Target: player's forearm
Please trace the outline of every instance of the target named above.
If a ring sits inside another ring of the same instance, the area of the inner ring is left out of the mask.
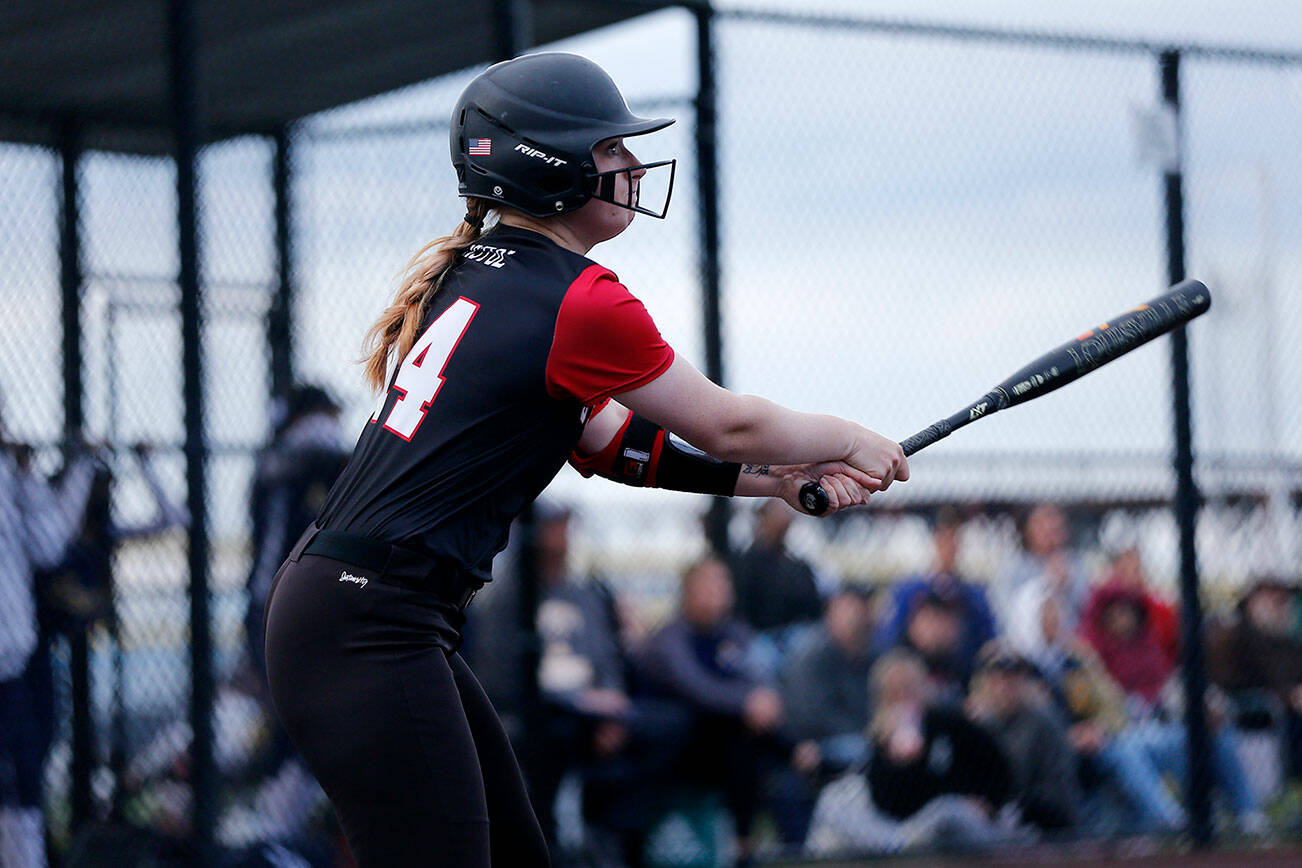
[[[756,464],[799,464],[844,459],[853,452],[858,426],[833,416],[796,412],[754,395],[739,395],[717,429],[710,436],[708,445],[703,446],[710,454],[722,460]]]

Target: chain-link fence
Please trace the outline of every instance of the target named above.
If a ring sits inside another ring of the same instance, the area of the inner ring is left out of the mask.
[[[543,569],[541,719],[524,722],[510,551],[470,611],[465,650],[517,736],[535,732],[531,776],[558,853],[615,865],[638,849],[655,865],[711,864],[733,850],[732,828],[762,855],[835,855],[1184,833],[1185,735],[1174,691],[1181,657],[1169,357],[1163,340],[1057,394],[974,426],[913,460],[913,477],[867,507],[820,522],[735,507],[729,533],[734,609],[758,635],[702,663],[712,677],[752,686],[735,709],[683,707],[693,691],[656,668],[685,587],[711,587],[703,499],[560,475],[538,520]],[[1213,311],[1189,329],[1200,511],[1197,554],[1208,625],[1212,772],[1222,831],[1287,838],[1302,826],[1302,612],[1298,609],[1302,358],[1289,337],[1302,328],[1302,173],[1293,157],[1302,133],[1302,68],[1297,58],[1183,49],[1179,128],[1160,108],[1159,46],[732,11],[715,15],[725,383],[803,410],[837,413],[899,438],[962,406],[1041,351],[1155,294],[1167,283],[1162,176],[1175,128],[1183,161],[1189,274],[1213,288]],[[57,849],[73,860],[190,857],[192,807],[183,399],[174,168],[168,159],[85,151],[75,161],[76,226],[61,229],[63,160],[57,149],[9,145],[0,150],[0,390],[15,479],[48,477],[72,532],[62,559],[33,564],[41,635],[22,675],[44,760],[44,813]],[[332,464],[318,461],[324,436],[341,458],[373,410],[355,364],[361,341],[411,254],[462,217],[446,158],[447,113],[470,72],[299,121],[282,138],[242,137],[207,147],[200,164],[208,499],[215,676],[216,840],[233,861],[293,852],[311,864],[330,864],[341,843],[323,796],[275,723],[260,676],[260,605],[294,519],[321,502]],[[695,35],[690,15],[671,11],[573,46],[608,66],[636,109],[681,120],[634,148],[641,159],[680,158],[670,220],[644,220],[596,252],[644,301],[671,345],[699,366],[704,356],[693,74],[682,54]],[[68,284],[78,296],[85,446],[66,443],[63,322]],[[277,207],[289,216],[287,283],[281,279]],[[289,347],[269,323],[288,299]],[[276,202],[276,161],[287,167],[286,200]],[[594,672],[614,660],[619,676],[598,685]],[[274,394],[282,365],[299,388]],[[608,661],[579,636],[604,635]]]

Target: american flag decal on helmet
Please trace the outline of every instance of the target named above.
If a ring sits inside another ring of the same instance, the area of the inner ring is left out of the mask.
[[[473,138],[468,140],[468,152],[470,156],[491,156],[491,139],[487,138]]]

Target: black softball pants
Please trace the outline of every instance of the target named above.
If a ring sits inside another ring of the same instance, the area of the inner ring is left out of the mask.
[[[461,616],[429,593],[385,581],[381,574],[326,557],[304,554],[283,564],[269,595],[265,630],[268,677],[274,706],[289,735],[331,800],[359,868],[548,866],[547,848],[508,738],[481,685],[448,640],[448,622]]]

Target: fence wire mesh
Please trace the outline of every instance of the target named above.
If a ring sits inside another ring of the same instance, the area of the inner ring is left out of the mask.
[[[763,856],[844,855],[1183,832],[1184,729],[1173,694],[1180,654],[1169,353],[1160,341],[1061,392],[972,427],[913,460],[913,479],[866,507],[822,522],[742,505],[733,510],[730,553],[708,564],[701,497],[625,489],[564,470],[538,517],[545,584],[538,618],[544,717],[526,721],[511,550],[470,612],[465,651],[517,737],[538,733],[529,773],[559,861],[591,864],[721,865],[743,840]],[[1043,350],[1155,294],[1166,284],[1158,67],[1155,55],[1116,44],[991,41],[860,27],[863,22],[728,12],[715,16],[726,384],[803,410],[837,413],[899,438],[962,406]],[[65,442],[60,252],[60,154],[47,148],[0,147],[0,390],[12,503],[49,477],[67,551],[30,571],[41,639],[3,679],[42,722],[43,807],[55,848],[75,864],[186,862],[192,846],[184,433],[174,167],[168,159],[87,151],[78,162],[83,444]],[[285,852],[329,866],[342,847],[324,796],[279,729],[264,692],[258,631],[270,577],[296,532],[284,515],[310,514],[330,481],[299,471],[324,436],[341,459],[373,410],[353,361],[410,255],[462,217],[446,158],[448,111],[470,74],[460,74],[301,121],[288,131],[291,345],[271,347],[279,287],[273,139],[249,135],[207,147],[200,163],[212,613],[217,685],[218,842],[231,864],[273,864]],[[1197,550],[1206,609],[1217,813],[1225,833],[1288,839],[1302,826],[1301,410],[1302,169],[1302,67],[1193,52],[1183,57],[1181,128],[1190,273],[1216,293],[1212,312],[1190,328],[1200,512]],[[646,221],[596,252],[644,301],[671,345],[700,367],[704,356],[692,82],[685,70],[689,17],[663,13],[634,70],[619,46],[604,49],[634,108],[680,120],[635,149],[642,159],[680,158],[670,220]],[[733,598],[746,664],[715,660],[713,676],[751,686],[735,709],[691,708],[692,688],[657,669],[672,637],[659,628],[701,603],[702,586]],[[3,771],[5,804],[23,806],[17,761]],[[296,389],[273,394],[277,354],[286,354]],[[575,693],[621,705],[619,715],[574,709]],[[17,598],[4,604],[7,625],[30,616]]]

